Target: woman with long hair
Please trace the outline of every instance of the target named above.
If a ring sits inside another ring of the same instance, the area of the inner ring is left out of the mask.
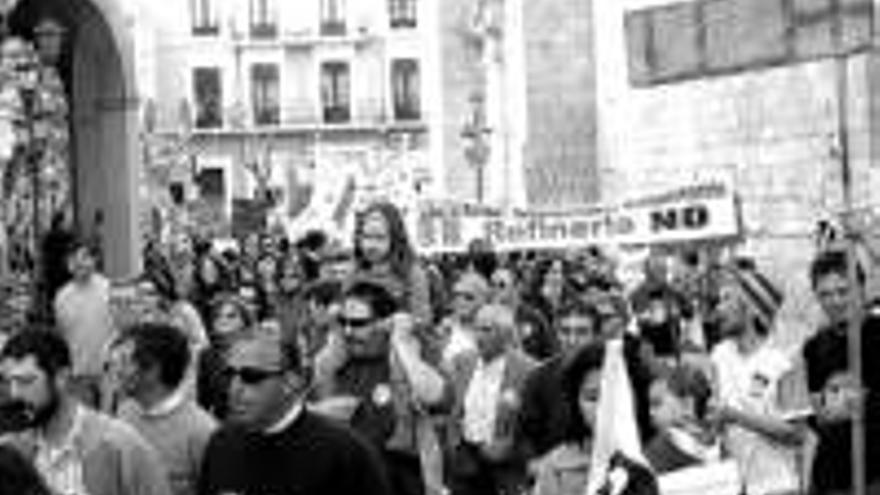
[[[430,324],[433,320],[429,277],[419,263],[410,241],[402,214],[396,206],[388,202],[377,202],[371,204],[357,216],[354,237],[354,251],[358,274],[383,279],[391,289],[403,308],[412,314],[420,324]]]
[[[210,335],[211,339],[211,346],[202,351],[198,358],[197,399],[200,405],[220,420],[226,416],[230,378],[225,372],[225,357],[228,350],[237,337],[241,335],[254,325],[254,319],[252,310],[242,299],[231,295],[221,295],[216,300],[213,306]]]

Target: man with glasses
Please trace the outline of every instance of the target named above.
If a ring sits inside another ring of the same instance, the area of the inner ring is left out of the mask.
[[[429,336],[429,332],[414,328],[412,317],[398,312],[398,307],[390,291],[381,284],[369,279],[354,280],[344,293],[338,321],[339,327],[316,359],[316,408],[346,420],[380,450],[387,466],[394,494],[402,495],[421,494],[434,490],[440,482],[439,454],[431,425],[434,413],[440,413],[451,400],[451,386],[438,369],[440,356],[439,347]]]
[[[350,495],[366,493],[382,495],[390,493],[384,469],[375,451],[357,435],[345,427],[316,415],[304,407],[304,398],[308,390],[308,382],[300,361],[301,356],[295,343],[285,340],[280,332],[257,331],[246,334],[234,344],[228,357],[227,372],[231,377],[228,423],[213,436],[207,448],[199,482],[198,495],[328,494]]]

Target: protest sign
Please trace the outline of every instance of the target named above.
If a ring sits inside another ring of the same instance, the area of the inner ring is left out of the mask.
[[[561,211],[503,210],[482,206],[449,202],[421,203],[411,224],[416,247],[420,252],[428,253],[464,251],[473,239],[484,239],[498,251],[540,249],[564,249],[594,244],[635,245],[676,242],[736,236],[739,232],[739,222],[734,193],[729,185],[719,182],[684,187],[664,193],[625,202],[618,205],[598,205]]]

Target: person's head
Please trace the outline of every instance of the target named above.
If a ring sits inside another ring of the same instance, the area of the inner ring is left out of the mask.
[[[355,280],[344,292],[338,318],[348,351],[353,358],[372,358],[386,356],[388,351],[389,339],[389,334],[386,327],[382,322],[395,313],[398,309],[397,303],[388,289],[381,284],[370,280]]]
[[[322,254],[319,273],[320,279],[331,280],[344,281],[350,278],[357,269],[354,254],[351,250],[338,246],[331,246]]]
[[[87,281],[95,271],[96,267],[96,257],[91,247],[85,241],[79,240],[75,240],[70,245],[66,255],[67,268],[75,281],[82,282]]]
[[[278,267],[278,286],[281,291],[288,294],[292,294],[298,292],[304,285],[306,278],[302,262],[298,253],[294,252],[280,259]]]
[[[690,365],[679,365],[671,369],[664,369],[651,384],[649,393],[650,413],[654,426],[661,431],[670,428],[702,424],[705,419],[709,400],[712,394],[711,383],[702,370]]]
[[[485,362],[490,361],[506,352],[514,342],[516,338],[516,323],[514,314],[512,309],[506,306],[495,304],[488,304],[481,307],[477,312],[474,324],[474,335],[477,349],[481,359]]]
[[[178,282],[170,268],[166,265],[152,265],[144,274],[145,282],[149,283],[161,301],[168,302],[177,301],[181,296]]]
[[[468,322],[472,321],[480,307],[489,301],[490,291],[489,283],[477,272],[469,271],[462,274],[453,286],[452,295],[452,310],[454,315],[462,321]]]
[[[254,331],[245,333],[236,340],[227,356],[227,364],[226,371],[230,377],[229,404],[229,420],[253,430],[264,430],[276,423],[286,414],[294,402],[301,399],[307,388],[307,374],[301,362],[301,355],[294,339],[285,338],[281,332]]]
[[[262,289],[274,289],[278,278],[278,264],[274,256],[268,255],[264,255],[257,261],[256,268],[259,284]]]
[[[405,276],[415,260],[415,255],[407,234],[406,226],[400,211],[394,204],[386,202],[378,202],[370,205],[363,212],[358,215],[355,227],[354,246],[354,252],[358,265],[370,266],[380,264],[388,264],[397,275]]]
[[[821,252],[812,262],[810,272],[812,287],[818,301],[831,325],[835,326],[847,321],[849,312],[849,298],[852,287],[848,274],[848,259],[845,251],[836,250]],[[856,265],[856,273],[858,294],[860,301],[863,295],[865,280],[865,275],[860,265]]]
[[[646,281],[666,282],[668,275],[668,267],[666,258],[658,255],[653,255],[644,260],[643,271]]]
[[[196,275],[199,283],[206,287],[215,287],[221,284],[223,277],[223,268],[218,258],[208,251],[198,258],[196,269],[197,269]]]
[[[161,391],[169,393],[177,389],[182,382],[191,358],[189,342],[186,336],[180,329],[166,323],[138,323],[126,329],[116,342],[113,351],[117,377],[123,393],[137,400],[146,394]]]
[[[314,325],[321,326],[331,322],[335,309],[341,305],[343,291],[341,282],[333,280],[319,280],[308,284],[305,288],[303,296],[305,302],[310,322]]]
[[[0,481],[0,495],[52,495],[51,491],[43,478],[32,462],[19,451],[10,445],[0,444]]]
[[[491,279],[491,285],[493,292],[493,301],[501,304],[505,304],[513,307],[517,305],[519,300],[520,290],[518,277],[514,269],[507,266],[502,266],[494,270]]]
[[[212,308],[212,318],[211,333],[213,337],[217,339],[226,340],[240,334],[249,328],[254,322],[254,316],[252,311],[245,301],[238,297],[230,295],[221,295],[214,302]]]
[[[260,240],[260,234],[257,232],[249,232],[243,239],[241,243],[241,252],[243,257],[249,260],[254,260],[258,258],[260,254],[261,245]]]
[[[597,342],[582,347],[568,364],[563,373],[563,397],[571,420],[567,426],[566,439],[570,441],[581,441],[592,434],[596,420],[601,380],[601,373],[605,352],[603,343]]]
[[[618,338],[624,335],[627,329],[631,317],[629,307],[625,297],[619,293],[613,292],[606,292],[595,297],[590,301],[596,310],[598,327],[601,338],[606,339]]]
[[[722,337],[739,337],[752,330],[761,336],[767,336],[772,329],[775,316],[783,302],[783,295],[768,279],[755,270],[730,267],[722,273],[718,294],[718,301],[715,308],[716,321]]]
[[[66,341],[57,332],[46,330],[21,330],[12,336],[0,352],[0,375],[4,379],[10,400],[19,403],[27,418],[28,427],[41,428],[50,422],[58,412],[65,397],[71,369],[71,351]]]
[[[559,313],[557,327],[557,333],[563,351],[570,351],[594,341],[599,340],[600,332],[597,312],[594,306],[582,300],[576,299],[562,308]]]

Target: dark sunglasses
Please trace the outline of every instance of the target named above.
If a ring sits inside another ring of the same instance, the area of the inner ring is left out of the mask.
[[[250,367],[243,367],[239,368],[231,367],[227,367],[224,371],[225,374],[231,381],[237,377],[246,385],[257,385],[271,378],[279,376],[284,373],[284,370],[278,369],[272,370]]]
[[[345,328],[362,328],[369,325],[374,322],[374,318],[349,318],[341,316],[337,318],[339,325]]]

